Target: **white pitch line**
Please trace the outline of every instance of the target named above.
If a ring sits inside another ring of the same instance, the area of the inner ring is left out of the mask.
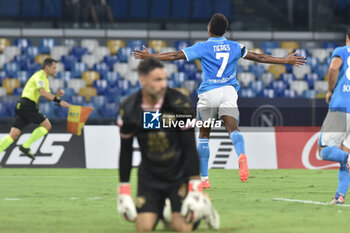
[[[295,202],[308,204],[323,205],[332,205],[329,203],[322,202],[307,200],[290,199],[288,198],[275,198],[273,199],[278,201]],[[350,207],[350,204],[342,204],[338,205],[335,206],[347,207]]]
[[[3,200],[8,201],[17,201],[21,199],[17,198],[6,198]]]
[[[86,198],[89,200],[101,200],[103,198],[99,197],[94,197],[90,198]]]

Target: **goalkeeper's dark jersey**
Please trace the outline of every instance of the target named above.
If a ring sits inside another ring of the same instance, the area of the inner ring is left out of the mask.
[[[136,136],[139,144],[142,156],[142,160],[139,169],[139,176],[145,176],[150,177],[154,181],[166,182],[178,180],[186,176],[184,149],[181,140],[184,129],[177,126],[168,128],[163,127],[163,119],[165,119],[168,126],[170,121],[175,123],[174,117],[185,121],[189,118],[194,118],[194,112],[189,99],[181,93],[168,87],[161,107],[159,110],[160,115],[159,120],[155,118],[152,122],[156,124],[160,123],[160,129],[147,129],[143,128],[148,125],[144,120],[149,121],[148,123],[152,120],[153,116],[148,114],[148,110],[142,108],[142,94],[141,90],[125,99],[120,105],[119,114],[117,123],[120,127],[120,133],[123,135],[132,135]],[[193,156],[199,156],[197,154]]]

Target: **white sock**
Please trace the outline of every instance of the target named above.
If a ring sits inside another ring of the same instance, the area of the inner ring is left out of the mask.
[[[208,179],[208,176],[204,177],[201,177],[201,181],[203,182]]]

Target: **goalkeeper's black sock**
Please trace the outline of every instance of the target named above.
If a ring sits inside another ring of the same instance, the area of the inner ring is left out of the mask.
[[[201,220],[196,221],[198,222],[193,223],[193,226],[192,231],[196,230],[200,224],[200,222]]]

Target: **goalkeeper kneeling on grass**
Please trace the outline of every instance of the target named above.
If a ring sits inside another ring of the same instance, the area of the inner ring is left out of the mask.
[[[163,219],[163,210],[166,198],[170,200],[172,214],[165,218],[175,231],[193,231],[203,219],[210,228],[219,229],[219,217],[210,200],[202,191],[199,173],[199,161],[193,128],[167,127],[162,128],[160,119],[165,116],[177,116],[182,115],[195,116],[189,99],[178,91],[166,87],[166,72],[162,63],[153,59],[141,61],[138,67],[139,76],[142,89],[124,100],[120,105],[117,123],[120,128],[121,144],[119,167],[120,179],[118,201],[118,212],[129,221],[136,221],[136,227],[138,231],[150,231],[154,230],[159,219]],[[138,172],[138,191],[135,205],[131,196],[131,190],[129,182],[132,165],[132,148],[134,135],[138,140],[142,156],[142,160]]]

